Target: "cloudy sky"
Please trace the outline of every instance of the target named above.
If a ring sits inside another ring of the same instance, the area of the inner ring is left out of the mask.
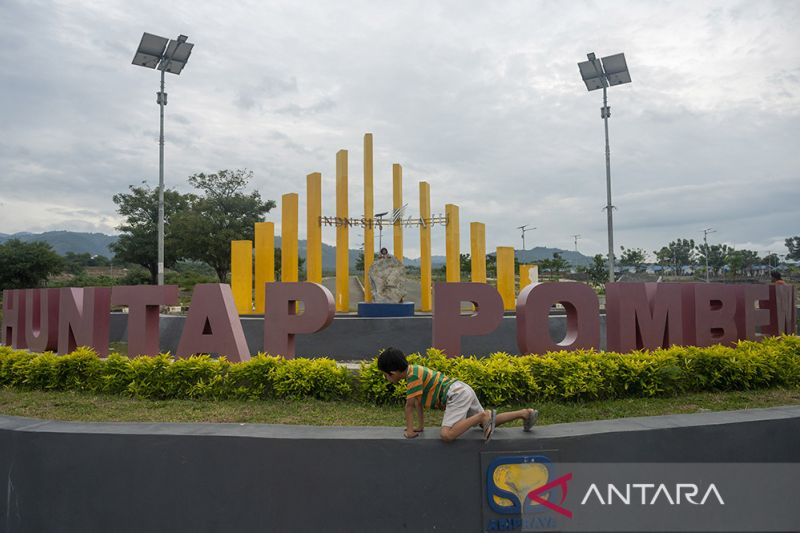
[[[679,237],[702,241],[704,228],[715,228],[708,242],[786,254],[784,238],[800,234],[800,37],[800,2],[794,1],[557,1],[299,1],[2,0],[0,10],[0,232],[68,230],[114,233],[119,220],[111,197],[134,183],[158,184],[158,72],[130,64],[143,31],[172,38],[185,33],[196,46],[182,75],[167,75],[166,185],[188,193],[189,174],[246,167],[256,174],[251,186],[279,204],[266,218],[280,225],[280,195],[296,191],[304,202],[306,173],[323,173],[323,212],[335,215],[335,152],[349,150],[350,215],[363,212],[363,133],[374,133],[376,210],[391,208],[391,164],[402,163],[409,214],[418,214],[418,181],[429,181],[433,212],[443,212],[446,202],[460,205],[462,250],[469,251],[469,222],[485,222],[488,248],[522,245],[518,226],[529,224],[538,228],[526,234],[526,245],[575,249],[573,235],[579,234],[578,250],[588,255],[607,252],[606,191],[601,91],[587,92],[576,66],[591,51],[601,57],[624,51],[633,82],[609,89],[611,159],[615,244],[652,251]],[[418,256],[418,231],[406,233],[406,256]],[[444,254],[444,230],[434,230],[434,254]],[[336,234],[328,227],[322,237],[333,245]],[[359,231],[352,231],[350,247],[357,248]]]

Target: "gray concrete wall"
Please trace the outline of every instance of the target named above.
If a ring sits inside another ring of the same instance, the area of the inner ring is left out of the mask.
[[[418,315],[413,317],[393,318],[366,318],[346,316],[337,316],[329,327],[313,335],[296,335],[296,355],[307,357],[318,357],[325,356],[340,360],[356,360],[375,357],[381,348],[394,345],[407,353],[424,352],[432,345],[432,317],[428,315]],[[519,353],[516,340],[516,316],[506,315],[497,329],[491,334],[480,336],[466,336],[462,338],[462,354],[483,356],[500,351],[515,354]],[[161,350],[175,353],[185,320],[183,316],[162,315],[160,320],[161,340]],[[263,317],[242,317],[241,321],[251,354],[255,354],[263,349]],[[127,340],[127,315],[123,313],[112,313],[110,341]],[[564,316],[552,315],[550,319],[550,333],[553,340],[560,341],[565,337],[566,321]],[[605,315],[601,315],[601,349],[605,349]]]
[[[529,435],[516,428],[499,428],[494,439],[485,445],[476,429],[451,445],[440,442],[435,427],[418,439],[404,440],[400,428],[339,428],[233,424],[143,424],[68,423],[0,416],[0,471],[8,481],[0,484],[0,523],[6,532],[174,532],[306,532],[483,531],[481,455],[489,452],[554,454],[564,463],[699,462],[800,462],[800,407],[627,419],[539,427]]]

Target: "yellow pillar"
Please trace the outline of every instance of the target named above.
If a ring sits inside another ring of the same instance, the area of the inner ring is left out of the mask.
[[[253,277],[252,272],[252,241],[248,240],[235,240],[231,242],[231,288],[237,310],[240,314],[248,314],[252,313]]]
[[[295,282],[299,281],[298,268],[298,193],[287,193],[282,196],[281,261],[281,281],[286,282]]]
[[[306,247],[306,280],[310,282],[322,283],[322,251],[321,228],[320,217],[322,212],[321,187],[321,173],[312,173],[307,176],[307,221],[306,238],[307,242]]]
[[[533,282],[531,278],[532,270],[536,265],[528,264],[519,264],[519,291],[521,292],[525,287]]]
[[[349,225],[337,225],[336,234],[336,312],[349,312]],[[339,150],[336,155],[336,219],[347,221],[348,217],[348,150]]]
[[[393,210],[399,210],[403,207],[402,184],[402,166],[399,164],[393,164]],[[403,264],[403,227],[401,221],[397,220],[394,224],[393,237],[394,235],[393,245],[394,251],[393,255]]]
[[[369,279],[369,271],[374,259],[374,229],[370,222],[374,217],[373,188],[373,138],[371,133],[364,134],[364,218],[368,221],[364,228],[364,283],[363,281],[365,301],[372,302],[371,285]]]
[[[446,282],[460,282],[460,245],[459,241],[460,237],[459,228],[459,209],[457,205],[451,204],[445,204],[445,213],[447,218],[446,235]]]
[[[274,222],[260,222],[255,224],[255,312],[259,314],[263,314],[265,310],[265,285],[266,283],[275,281],[274,246]]]
[[[477,283],[486,283],[486,258],[485,235],[485,224],[477,222],[472,222],[470,226],[471,260],[471,281]]]
[[[420,310],[424,312],[431,312],[431,285],[431,230],[430,223],[420,224],[420,253],[421,295]],[[430,185],[426,182],[419,182],[419,192],[420,216],[425,222],[431,218],[430,201]]]
[[[505,311],[515,309],[515,294],[514,287],[515,283],[514,254],[514,247],[497,247],[496,251],[497,255],[497,289],[502,298]]]

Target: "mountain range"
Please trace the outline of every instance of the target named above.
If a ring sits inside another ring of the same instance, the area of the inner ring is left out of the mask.
[[[69,252],[79,254],[88,253],[92,255],[101,255],[109,258],[113,255],[109,249],[109,245],[117,240],[115,236],[98,233],[91,233],[67,231],[50,231],[38,234],[26,232],[10,234],[0,233],[0,244],[13,239],[17,239],[24,242],[34,242],[41,241],[50,244],[56,253],[63,255]]]
[[[57,253],[64,255],[68,252],[79,254],[88,253],[92,255],[102,255],[108,257],[113,255],[108,246],[116,240],[116,236],[99,233],[93,233],[66,231],[50,231],[38,234],[26,232],[11,234],[0,233],[0,244],[11,239],[18,239],[24,242],[44,241],[50,244]],[[533,263],[552,258],[554,253],[560,253],[562,258],[574,266],[585,266],[591,264],[592,259],[578,252],[554,248],[536,247],[528,250],[517,250],[516,255],[521,263]],[[323,270],[330,271],[335,270],[336,260],[336,247],[322,243],[322,258]],[[432,267],[436,267],[446,264],[445,256],[436,255],[431,258]],[[355,264],[361,252],[357,249],[349,249],[349,258],[351,267]],[[298,244],[298,252],[301,257],[306,258],[306,240],[300,240]],[[411,266],[420,266],[420,258],[404,258],[404,264]],[[275,236],[275,247],[281,247],[281,236]]]

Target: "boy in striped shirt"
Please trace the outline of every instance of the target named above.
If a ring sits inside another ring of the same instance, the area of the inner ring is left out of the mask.
[[[445,408],[440,435],[443,441],[451,442],[473,426],[479,425],[483,428],[485,440],[489,440],[496,426],[514,420],[523,420],[523,430],[529,432],[539,416],[536,409],[523,409],[511,412],[498,414],[495,410],[484,410],[481,405],[473,389],[466,383],[446,376],[440,372],[420,365],[409,365],[403,352],[395,348],[387,348],[379,354],[377,364],[389,382],[396,383],[405,378],[407,386],[405,410],[406,426],[404,433],[405,438],[415,438],[424,430],[424,408]],[[419,422],[418,428],[414,424],[414,413]]]

